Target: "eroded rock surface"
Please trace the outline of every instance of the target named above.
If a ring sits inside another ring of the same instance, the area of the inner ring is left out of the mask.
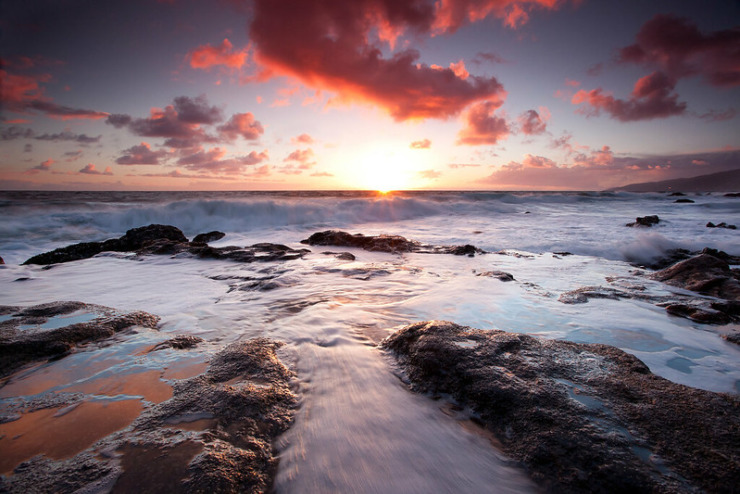
[[[728,300],[740,301],[740,272],[731,269],[726,259],[705,253],[679,262],[671,266],[652,274],[650,278],[675,286],[700,293]]]
[[[218,231],[210,231],[212,232],[197,234],[193,239],[193,243],[208,243],[216,241],[221,239],[225,237],[225,233]]]
[[[447,254],[472,256],[484,253],[484,251],[472,245],[452,246],[439,246],[425,245],[413,240],[409,240],[402,236],[392,235],[366,236],[362,234],[351,234],[343,231],[333,230],[313,233],[308,239],[301,240],[303,244],[322,246],[336,246],[360,248],[369,251],[387,252],[396,254],[410,252]]]
[[[740,403],[738,397],[690,388],[656,376],[637,358],[611,346],[539,339],[521,334],[473,329],[447,322],[431,321],[406,326],[384,340],[382,346],[396,354],[415,390],[450,397],[463,407],[469,407],[498,439],[506,453],[526,466],[533,478],[550,492],[732,492],[740,482]]]
[[[625,226],[632,227],[640,226],[645,227],[651,227],[656,224],[660,223],[660,218],[656,215],[651,215],[643,217],[637,217],[635,221],[627,224]]]
[[[62,357],[75,347],[88,342],[102,340],[133,326],[156,328],[160,317],[140,311],[125,313],[106,307],[78,302],[54,302],[25,308],[10,306],[0,306],[0,315],[5,316],[0,324],[0,377],[7,375],[22,365],[31,362]]]
[[[141,255],[190,255],[197,258],[210,259],[225,259],[246,263],[260,261],[286,261],[300,258],[310,251],[306,249],[293,249],[282,244],[261,243],[245,247],[230,246],[217,248],[207,245],[206,241],[212,241],[224,235],[220,232],[210,232],[190,242],[179,229],[173,226],[153,224],[127,231],[125,235],[117,239],[112,239],[101,242],[91,242],[75,244],[35,256],[25,261],[23,265],[32,264],[46,265],[73,261],[92,257],[104,251],[125,252],[135,252]]]

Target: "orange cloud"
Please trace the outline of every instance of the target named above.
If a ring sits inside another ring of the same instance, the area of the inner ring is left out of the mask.
[[[458,134],[457,144],[474,145],[495,144],[500,140],[507,138],[510,132],[509,126],[505,119],[494,115],[495,110],[502,106],[502,101],[483,101],[472,106],[467,112],[464,117],[466,125]]]
[[[430,140],[425,138],[425,139],[419,141],[415,141],[410,144],[410,148],[415,149],[429,149],[431,146],[431,142]]]
[[[188,54],[188,59],[191,67],[193,68],[206,70],[216,66],[221,66],[233,69],[237,69],[242,67],[246,63],[248,56],[246,47],[239,51],[233,51],[233,45],[228,39],[224,39],[220,45],[212,46],[208,44],[199,47],[195,49]]]

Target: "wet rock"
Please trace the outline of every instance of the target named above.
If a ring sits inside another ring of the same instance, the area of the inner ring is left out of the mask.
[[[22,264],[54,264],[89,258],[104,251],[135,252],[139,255],[188,255],[203,259],[225,259],[243,263],[294,260],[302,257],[310,251],[306,249],[295,249],[279,244],[261,243],[246,247],[229,246],[217,248],[209,246],[202,242],[189,242],[178,228],[166,225],[151,225],[130,230],[122,237],[101,242],[83,243],[73,245],[35,256],[27,260]],[[215,238],[221,232],[211,232],[207,234]]]
[[[591,298],[617,300],[625,298],[633,298],[634,295],[627,292],[609,287],[595,286],[586,286],[561,294],[558,300],[562,303],[569,304],[577,304],[586,303]]]
[[[641,226],[646,227],[651,227],[659,223],[661,221],[657,215],[651,215],[649,216],[641,217],[637,217],[635,222],[628,223],[626,226],[631,227]]]
[[[5,262],[1,256],[0,258],[0,265],[6,264],[5,263]]]
[[[225,233],[218,231],[212,231],[207,233],[202,233],[195,236],[192,241],[194,243],[208,243],[216,241],[221,239],[225,237]]]
[[[488,271],[480,273],[477,273],[477,276],[482,276],[496,278],[503,282],[516,281],[513,275],[507,272],[499,271],[493,270],[495,271]]]
[[[713,324],[722,325],[732,322],[732,318],[720,311],[713,309],[703,307],[699,307],[685,304],[670,304],[665,307],[667,313],[672,315],[687,318],[700,323],[707,324]]]
[[[727,229],[736,230],[737,229],[736,225],[728,224],[724,222],[718,223],[720,224],[715,224],[712,222],[708,222],[706,225],[707,228],[723,228]]]
[[[472,245],[454,246],[441,246],[425,245],[413,240],[409,240],[401,236],[393,235],[366,236],[362,234],[353,234],[336,230],[328,230],[321,232],[316,232],[307,239],[302,240],[301,243],[310,245],[351,247],[360,248],[366,250],[392,253],[396,254],[410,252],[441,254],[465,255],[472,256],[486,252]]]
[[[687,195],[681,192],[674,192],[667,195],[670,197],[681,197]]]
[[[63,357],[73,348],[84,343],[105,339],[125,329],[135,326],[156,328],[159,321],[159,317],[143,312],[122,313],[106,307],[78,302],[56,302],[24,308],[4,306],[0,306],[0,314],[10,314],[14,317],[0,323],[0,376],[8,375],[21,366],[30,362]]]
[[[356,257],[351,253],[347,252],[341,252],[339,253],[327,251],[326,252],[322,252],[323,255],[331,255],[335,257],[337,259],[347,261],[355,261]]]
[[[734,396],[685,387],[656,376],[637,358],[611,346],[539,339],[525,335],[492,330],[482,331],[442,321],[430,321],[404,327],[383,341],[382,347],[395,353],[415,391],[450,397],[458,405],[470,408],[500,442],[505,453],[524,464],[534,479],[550,492],[731,492],[740,482],[740,461],[736,452],[740,439],[740,399]]]
[[[725,196],[723,197],[740,197],[740,193],[727,193],[723,195]]]
[[[560,251],[558,252],[553,252],[554,255],[564,257],[574,255],[570,252],[566,251]]]
[[[675,203],[692,203],[696,202],[690,199],[682,198],[684,199],[678,199],[673,202]]]
[[[179,335],[158,344],[150,351],[158,351],[166,348],[181,349],[192,349],[205,340],[202,338],[190,335]]]
[[[730,268],[726,260],[708,253],[704,253],[679,262],[650,275],[651,278],[678,287],[708,295],[729,300],[740,301],[740,282]]]

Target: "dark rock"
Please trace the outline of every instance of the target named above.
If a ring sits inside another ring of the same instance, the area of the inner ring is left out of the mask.
[[[740,301],[740,282],[734,278],[727,261],[708,253],[704,253],[679,262],[671,266],[650,275],[651,278],[678,287],[728,300]]]
[[[120,313],[110,308],[78,302],[55,302],[24,308],[0,306],[0,313],[10,313],[14,316],[0,324],[0,377],[7,375],[26,363],[42,360],[59,358],[65,355],[73,348],[81,344],[104,339],[133,326],[156,328],[159,321],[159,317],[143,312]],[[50,319],[59,316],[68,316],[69,324],[58,328],[58,323],[51,324],[49,330],[43,327]],[[77,312],[84,312],[85,314],[71,315]],[[32,327],[21,329],[24,325]]]
[[[673,202],[675,203],[693,203],[696,202],[690,199],[678,199]]]
[[[395,235],[366,236],[362,234],[351,234],[346,232],[334,230],[313,233],[308,239],[303,239],[300,243],[311,245],[353,247],[371,251],[387,252],[396,254],[410,252],[442,254],[465,255],[471,256],[484,253],[484,251],[471,245],[455,246],[440,246],[424,245],[416,241],[409,240],[401,236]]]
[[[638,226],[651,227],[659,223],[661,221],[657,215],[651,215],[649,216],[641,217],[637,217],[635,222],[629,223],[625,226],[632,227]]]
[[[322,252],[323,255],[332,255],[337,259],[347,261],[355,261],[356,257],[351,253],[347,252],[340,252],[340,253],[325,251],[327,252]]]
[[[196,347],[200,343],[204,341],[202,338],[190,335],[179,335],[175,337],[157,344],[151,351],[158,351],[166,348],[181,349],[188,349]]]
[[[1,256],[0,258],[0,265],[6,264],[5,263],[5,262]]]
[[[734,332],[728,333],[721,336],[729,342],[740,345],[740,331],[736,331]]]
[[[503,282],[516,281],[513,275],[509,273],[501,271],[485,271],[487,272],[478,273],[477,276],[482,276],[496,278]]]
[[[539,339],[524,335],[492,330],[482,331],[438,320],[404,327],[383,341],[381,346],[396,354],[415,390],[450,397],[459,405],[471,409],[500,442],[505,453],[524,464],[534,479],[550,492],[731,492],[740,482],[740,462],[736,451],[740,440],[740,399],[735,396],[690,388],[656,376],[637,358],[612,346]]]
[[[667,195],[670,197],[679,197],[687,195],[681,192],[674,192]]]
[[[664,307],[669,314],[690,319],[697,322],[705,324],[716,324],[721,325],[730,323],[732,320],[728,315],[718,310],[711,309],[683,304],[671,304]]]
[[[558,252],[553,252],[554,255],[560,256],[564,257],[574,255],[570,252],[566,251],[562,251]]]
[[[194,243],[208,243],[216,241],[221,239],[225,237],[225,233],[218,231],[212,231],[207,233],[202,233],[195,236],[192,241]]]
[[[226,259],[245,263],[259,261],[284,261],[298,259],[310,251],[306,249],[293,249],[281,244],[262,243],[243,248],[234,246],[215,248],[203,242],[190,242],[177,227],[156,224],[130,230],[122,237],[101,242],[83,243],[73,245],[35,256],[27,260],[22,264],[49,264],[66,262],[88,258],[105,251],[134,252],[140,255],[168,255],[187,254],[204,259]],[[221,232],[211,232],[205,235],[217,236]]]
[[[740,193],[727,193],[723,195],[725,196],[723,197],[740,197]]]
[[[715,224],[711,222],[706,223],[706,227],[711,228],[722,228],[735,230],[737,229],[736,225],[733,225],[722,222],[718,224]]]
[[[609,287],[595,286],[586,286],[561,294],[558,300],[562,303],[569,304],[575,304],[586,303],[591,298],[618,300],[625,298],[633,298],[633,295],[627,292]]]

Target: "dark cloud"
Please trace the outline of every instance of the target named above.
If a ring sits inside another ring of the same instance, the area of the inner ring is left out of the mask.
[[[255,44],[257,59],[267,73],[295,76],[308,86],[337,92],[341,101],[369,102],[384,108],[397,120],[433,118],[444,118],[455,115],[472,102],[483,99],[503,98],[503,86],[496,79],[472,76],[462,79],[451,69],[438,69],[419,63],[419,53],[414,50],[402,50],[386,58],[381,54],[380,41],[386,41],[393,45],[397,37],[404,32],[429,33],[435,18],[431,3],[418,0],[399,2],[395,0],[331,1],[323,2],[256,0],[254,16],[249,35]]]
[[[27,173],[31,174],[35,174],[35,173],[48,171],[52,168],[50,167],[56,162],[52,159],[48,159],[38,165],[27,170]]]
[[[209,150],[199,149],[198,151],[180,158],[177,163],[192,171],[207,171],[211,173],[240,174],[244,174],[246,169],[269,159],[267,151],[259,153],[252,151],[247,156],[227,159],[223,159],[226,152],[222,149],[217,147]]]
[[[98,143],[103,135],[100,135],[96,137],[87,136],[86,134],[76,134],[66,130],[62,132],[53,134],[44,133],[46,134],[36,136],[34,139],[39,140],[58,142],[56,141],[72,141],[81,144],[87,144]]]
[[[29,153],[33,151],[33,145],[29,143],[28,143],[24,145],[24,153]]]
[[[264,129],[260,122],[256,120],[251,112],[234,114],[225,124],[218,127],[217,129],[222,137],[228,140],[235,140],[240,136],[246,140],[257,140],[264,133]]]
[[[141,144],[133,146],[125,151],[124,149],[122,156],[116,159],[116,164],[127,165],[159,165],[162,158],[166,158],[170,153],[165,150],[161,150],[153,151],[148,143],[142,142]]]
[[[522,133],[526,135],[537,135],[545,133],[547,129],[547,116],[549,116],[549,112],[541,116],[536,110],[529,110],[518,116],[519,127]]]
[[[15,126],[0,129],[0,140],[6,141],[11,140],[22,138],[29,138],[33,137],[34,133],[32,129],[28,128],[23,128]]]
[[[99,171],[94,164],[88,164],[78,171],[82,174],[99,175],[109,175],[107,176],[114,175],[110,166],[106,167],[104,171]]]
[[[620,50],[619,61],[655,67],[672,78],[676,79],[694,75],[702,75],[711,85],[729,87],[740,85],[740,27],[703,34],[691,20],[670,15],[658,14],[643,26],[637,35],[637,42]]]
[[[499,101],[483,101],[472,106],[467,112],[464,117],[466,125],[458,134],[457,144],[474,145],[496,144],[499,140],[504,139],[509,135],[510,131],[509,127],[505,119],[494,115],[495,110],[499,108],[503,103]]]
[[[191,124],[202,124],[211,125],[222,121],[224,117],[221,109],[215,106],[209,106],[205,95],[201,95],[195,98],[190,98],[186,96],[175,97],[173,106],[177,114],[177,119],[181,122]]]
[[[129,115],[123,114],[111,114],[106,118],[106,123],[111,125],[117,128],[122,128],[130,124],[133,118]]]
[[[587,107],[582,107],[579,111],[590,116],[599,115],[602,111],[608,113],[611,117],[623,122],[664,118],[685,114],[687,106],[686,102],[678,102],[678,94],[674,93],[675,81],[662,72],[655,72],[638,80],[634,86],[632,94],[628,100],[618,99],[599,88],[588,91],[580,90],[572,97],[571,102],[575,104],[585,103]]]

